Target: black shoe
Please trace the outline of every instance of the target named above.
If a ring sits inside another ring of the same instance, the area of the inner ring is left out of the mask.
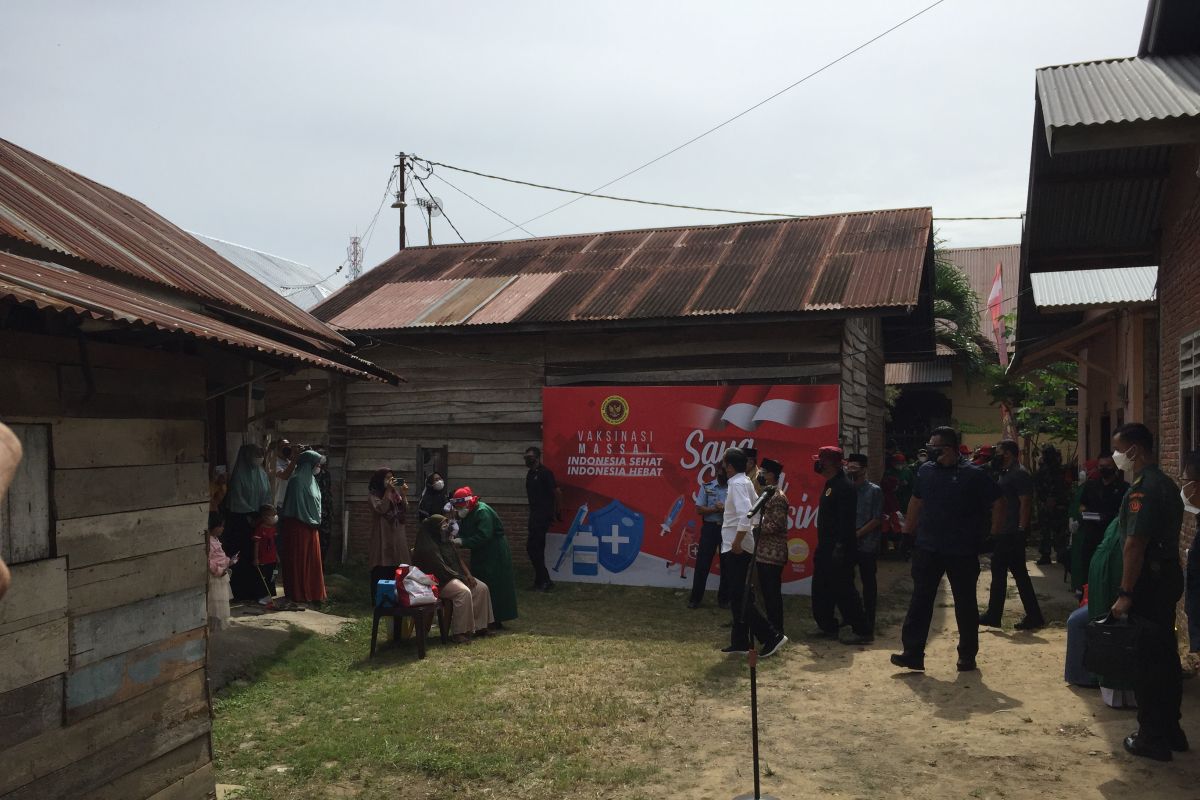
[[[1190,749],[1188,739],[1185,732],[1180,728],[1177,727],[1175,732],[1168,736],[1168,745],[1171,750],[1175,752],[1186,752]]]
[[[1049,555],[1040,557],[1035,563],[1039,566],[1043,566],[1050,565],[1052,562]]]
[[[998,628],[1002,627],[1000,618],[984,614],[980,616],[977,624],[982,627],[991,627]]]
[[[891,654],[890,660],[893,665],[916,671],[924,671],[923,657],[905,653]]]
[[[1172,761],[1173,756],[1170,748],[1161,742],[1148,740],[1139,733],[1135,732],[1124,739],[1123,744],[1126,751],[1133,755],[1164,762]]]
[[[746,646],[739,646],[731,645],[720,650],[722,653],[729,654],[744,655],[750,653],[750,648]]]
[[[1025,631],[1031,631],[1039,629],[1045,626],[1045,620],[1041,618],[1034,618],[1026,617],[1014,625],[1014,630]]]
[[[976,671],[978,668],[975,660],[971,660],[969,661],[960,659],[956,665],[958,672],[965,672]]]
[[[771,643],[760,648],[759,655],[762,658],[767,658],[777,653],[789,641],[787,637],[781,634],[778,638]]]
[[[686,604],[688,609],[696,609],[700,607],[700,603],[696,601],[690,601]]]

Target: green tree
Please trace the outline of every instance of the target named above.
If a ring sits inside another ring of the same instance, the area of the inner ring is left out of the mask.
[[[1005,404],[1009,407],[1017,433],[1023,441],[1022,450],[1030,457],[1044,444],[1051,441],[1069,445],[1068,452],[1064,453],[1064,463],[1074,460],[1078,429],[1077,409],[1067,405],[1067,398],[1078,386],[1078,366],[1075,362],[1061,361],[1017,375],[1007,373],[998,365],[989,372],[989,392],[995,405]]]
[[[968,378],[984,375],[996,361],[995,350],[981,333],[979,321],[982,302],[972,287],[966,274],[947,258],[941,248],[942,243],[939,239],[935,251],[933,297],[934,326],[936,343],[952,350],[954,359],[963,366]]]

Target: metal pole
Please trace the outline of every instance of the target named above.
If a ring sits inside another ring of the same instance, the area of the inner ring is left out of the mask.
[[[427,234],[428,246],[433,247],[432,232],[432,212],[433,208],[432,205],[427,210],[426,218],[427,220]]]
[[[398,181],[397,202],[399,206],[399,249],[403,250],[406,245],[405,194],[406,162],[406,154],[402,152],[398,154],[397,159]]]

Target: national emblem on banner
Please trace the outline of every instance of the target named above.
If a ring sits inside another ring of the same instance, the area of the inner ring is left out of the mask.
[[[622,572],[633,564],[641,551],[644,527],[643,515],[629,508],[619,501],[615,500],[589,515],[592,532],[598,545],[598,559],[601,566],[612,573]]]
[[[629,415],[629,405],[626,399],[619,395],[613,395],[604,399],[601,408],[601,416],[604,421],[610,425],[616,426],[625,422]]]

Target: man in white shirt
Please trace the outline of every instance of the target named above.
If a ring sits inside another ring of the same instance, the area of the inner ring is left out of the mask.
[[[732,613],[731,643],[722,652],[740,654],[748,653],[751,646],[751,636],[761,644],[760,655],[766,657],[775,654],[787,641],[786,636],[774,629],[766,618],[756,608],[753,590],[746,596],[746,583],[753,562],[754,538],[749,513],[758,497],[746,473],[748,462],[746,454],[738,448],[729,448],[723,456],[722,465],[729,477],[722,527],[722,568],[727,569]]]

